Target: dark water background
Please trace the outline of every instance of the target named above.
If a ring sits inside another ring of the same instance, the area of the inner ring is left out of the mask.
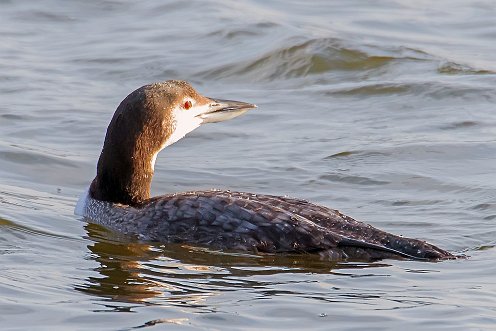
[[[496,3],[492,1],[182,1],[2,1],[0,8],[0,330],[128,330],[134,328],[208,330],[332,329],[349,330],[492,330],[496,329],[496,106]],[[468,254],[470,259],[437,263],[391,261],[369,264],[332,264],[310,257],[260,257],[215,253],[189,247],[163,246],[132,243],[72,216],[77,197],[92,179],[107,125],[117,104],[132,90],[146,83],[174,78],[189,80],[204,95],[254,102],[260,108],[230,122],[202,127],[159,155],[153,187],[154,194],[203,188],[219,188],[296,196],[330,206],[388,231],[428,240],[453,252]]]

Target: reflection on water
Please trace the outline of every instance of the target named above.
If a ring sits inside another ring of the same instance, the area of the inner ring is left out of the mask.
[[[167,246],[132,242],[95,224],[85,224],[88,237],[93,243],[87,246],[92,253],[90,257],[99,263],[99,267],[94,269],[99,275],[89,277],[83,285],[77,285],[75,289],[97,296],[110,298],[117,301],[133,303],[167,304],[182,305],[201,309],[209,309],[205,302],[210,297],[224,291],[264,289],[270,285],[266,282],[251,280],[253,276],[306,273],[330,273],[346,275],[346,269],[359,269],[385,267],[390,265],[383,263],[332,263],[320,260],[317,255],[255,255],[219,252],[185,245],[172,244]],[[259,295],[264,295],[262,290]]]
[[[158,284],[142,276],[142,263],[155,258],[160,254],[154,254],[149,245],[135,244],[111,240],[101,236],[106,234],[106,231],[90,224],[85,226],[88,232],[89,238],[95,241],[87,247],[92,253],[90,257],[98,262],[100,266],[96,269],[98,276],[90,276],[87,280],[85,285],[76,288],[91,294],[103,297],[107,297],[117,301],[130,302],[145,302],[149,299],[159,295],[161,293],[152,289]]]

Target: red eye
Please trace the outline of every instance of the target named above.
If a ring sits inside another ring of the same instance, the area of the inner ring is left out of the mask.
[[[187,110],[191,108],[192,106],[192,102],[188,100],[189,101],[185,101],[183,106],[185,110],[186,109]]]

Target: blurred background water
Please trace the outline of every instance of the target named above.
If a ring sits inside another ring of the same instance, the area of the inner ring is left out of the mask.
[[[496,324],[496,284],[495,280],[496,208],[496,4],[492,1],[317,1],[219,1],[99,1],[85,2],[50,0],[33,2],[2,0],[0,4],[0,320],[1,330],[128,330],[134,328],[257,330],[269,329],[412,330],[491,330]],[[93,177],[108,121],[119,102],[131,91],[144,84],[173,78],[188,80],[204,95],[255,102],[260,108],[233,121],[200,128],[158,155],[153,194],[197,189],[222,188],[302,197],[334,208],[388,231],[427,240],[451,251],[471,256],[467,260],[427,263],[408,261],[384,261],[368,264],[323,262],[311,256],[261,257],[211,252],[188,246],[165,246],[131,242],[73,216],[74,203]]]

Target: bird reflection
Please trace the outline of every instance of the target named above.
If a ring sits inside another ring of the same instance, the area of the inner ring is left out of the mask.
[[[333,263],[322,261],[316,255],[290,255],[286,256],[276,255],[255,255],[219,252],[185,245],[174,244],[166,245],[135,242],[126,237],[112,232],[96,224],[88,223],[85,227],[88,238],[93,242],[87,247],[91,253],[90,257],[99,264],[94,270],[98,273],[87,278],[84,284],[77,285],[76,289],[89,294],[119,302],[134,303],[179,305],[197,308],[202,311],[211,309],[205,304],[206,299],[226,291],[253,289],[260,295],[274,296],[274,289],[266,290],[278,282],[276,277],[273,281],[263,280],[255,280],[253,276],[289,273],[333,273],[346,274],[346,269],[390,266],[383,263]],[[112,308],[129,310],[129,307]]]

